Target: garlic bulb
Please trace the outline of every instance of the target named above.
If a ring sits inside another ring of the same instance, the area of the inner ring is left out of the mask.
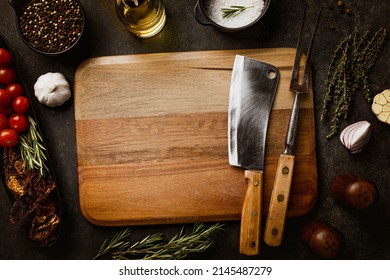
[[[390,124],[390,90],[388,89],[383,91],[383,92],[378,94],[374,97],[372,106],[371,108],[372,110],[379,120],[385,123]]]
[[[60,73],[55,73],[49,72],[39,77],[34,86],[35,95],[41,103],[46,105],[52,107],[60,106],[71,97],[71,93],[69,84],[66,79],[64,75]]]
[[[340,134],[340,140],[343,145],[350,153],[355,154],[359,153],[367,144],[371,136],[372,130],[371,124],[366,121],[360,121],[346,127]]]

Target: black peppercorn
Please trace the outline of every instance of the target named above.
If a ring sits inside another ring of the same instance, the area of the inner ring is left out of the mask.
[[[83,27],[83,16],[80,4],[75,0],[57,0],[53,1],[37,0],[30,0],[24,7],[19,19],[19,23],[22,34],[26,41],[35,48],[41,51],[51,53],[55,53],[64,51],[72,47],[81,35]]]

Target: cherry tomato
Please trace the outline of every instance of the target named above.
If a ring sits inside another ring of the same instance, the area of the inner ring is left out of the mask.
[[[8,128],[9,121],[7,116],[4,114],[0,113],[0,131],[4,129]]]
[[[4,67],[0,67],[0,84],[5,84],[7,85],[14,82],[16,78],[16,74],[14,70],[12,68]]]
[[[15,130],[11,129],[4,129],[0,131],[0,146],[5,147],[15,147],[19,140],[19,136],[17,132]]]
[[[9,127],[17,132],[22,132],[26,130],[29,126],[29,122],[27,117],[23,114],[13,114],[9,119]]]
[[[23,96],[18,96],[20,97],[15,98],[12,104],[12,106],[13,110],[17,113],[23,114],[27,112],[29,107],[29,101],[27,97]]]
[[[0,89],[0,106],[3,107],[9,104],[10,102],[10,98],[7,93],[6,90],[2,89]]]
[[[24,87],[17,83],[11,83],[5,89],[8,95],[12,100],[19,96],[25,95],[24,94]]]
[[[2,48],[0,48],[0,66],[7,66],[11,64],[12,60],[12,55],[6,50]]]

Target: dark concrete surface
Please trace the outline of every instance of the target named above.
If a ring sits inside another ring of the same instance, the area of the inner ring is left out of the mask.
[[[360,120],[369,120],[374,127],[371,141],[361,154],[353,156],[347,153],[336,137],[330,140],[324,139],[327,132],[325,124],[319,121],[320,108],[323,97],[323,81],[326,75],[326,69],[337,43],[356,28],[374,31],[381,27],[390,28],[390,2],[386,0],[349,0],[344,2],[353,10],[353,17],[338,13],[335,0],[309,0],[308,22],[313,24],[318,10],[321,4],[334,9],[325,8],[319,27],[314,47],[312,62],[315,99],[319,190],[318,202],[312,212],[305,216],[288,220],[283,244],[277,248],[271,248],[262,243],[259,259],[316,259],[301,240],[302,226],[314,217],[322,218],[342,232],[347,240],[343,259],[390,259],[390,189],[389,178],[390,156],[389,152],[390,126],[377,121],[362,95],[357,95],[349,118],[341,127]],[[197,23],[192,13],[197,0],[166,1],[167,22],[162,32],[155,37],[142,40],[131,35],[119,21],[115,13],[113,0],[81,0],[87,15],[87,30],[82,44],[76,53],[63,57],[46,57],[35,53],[23,44],[17,33],[13,11],[6,0],[0,0],[0,32],[7,38],[14,52],[24,79],[31,93],[36,79],[47,72],[63,72],[72,86],[75,69],[86,58],[97,56],[200,50],[278,47],[295,47],[299,29],[304,0],[272,0],[267,14],[251,29],[235,34],[227,34]],[[39,248],[27,238],[22,228],[9,224],[9,203],[4,189],[0,189],[0,259],[90,259],[95,256],[102,242],[120,229],[93,226],[84,219],[79,209],[77,175],[74,114],[72,101],[60,108],[48,108],[41,105],[35,100],[34,104],[60,185],[64,215],[62,236],[56,245],[50,248]],[[335,176],[348,172],[372,180],[378,188],[379,196],[377,205],[369,212],[357,213],[339,206],[329,195],[331,183]],[[226,222],[225,231],[214,236],[215,245],[197,258],[202,259],[248,259],[238,253],[239,222]],[[377,94],[390,86],[390,40],[387,40],[379,60],[370,73],[372,91]],[[180,231],[182,225],[133,226],[133,240],[137,240],[157,231],[172,236]]]

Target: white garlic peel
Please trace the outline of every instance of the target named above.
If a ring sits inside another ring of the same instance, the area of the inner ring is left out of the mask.
[[[379,120],[385,123],[390,124],[390,90],[388,89],[383,91],[383,92],[376,95],[373,100],[373,104],[372,104],[371,108],[374,114],[377,116],[378,120]]]
[[[39,101],[41,103],[50,107],[60,106],[66,102],[71,96],[70,86],[65,77],[62,73],[58,73],[48,72],[38,78],[34,86],[35,95]]]
[[[350,153],[355,154],[359,153],[368,143],[372,133],[372,128],[370,123],[366,121],[360,121],[346,127],[340,134],[340,140],[343,145]]]

